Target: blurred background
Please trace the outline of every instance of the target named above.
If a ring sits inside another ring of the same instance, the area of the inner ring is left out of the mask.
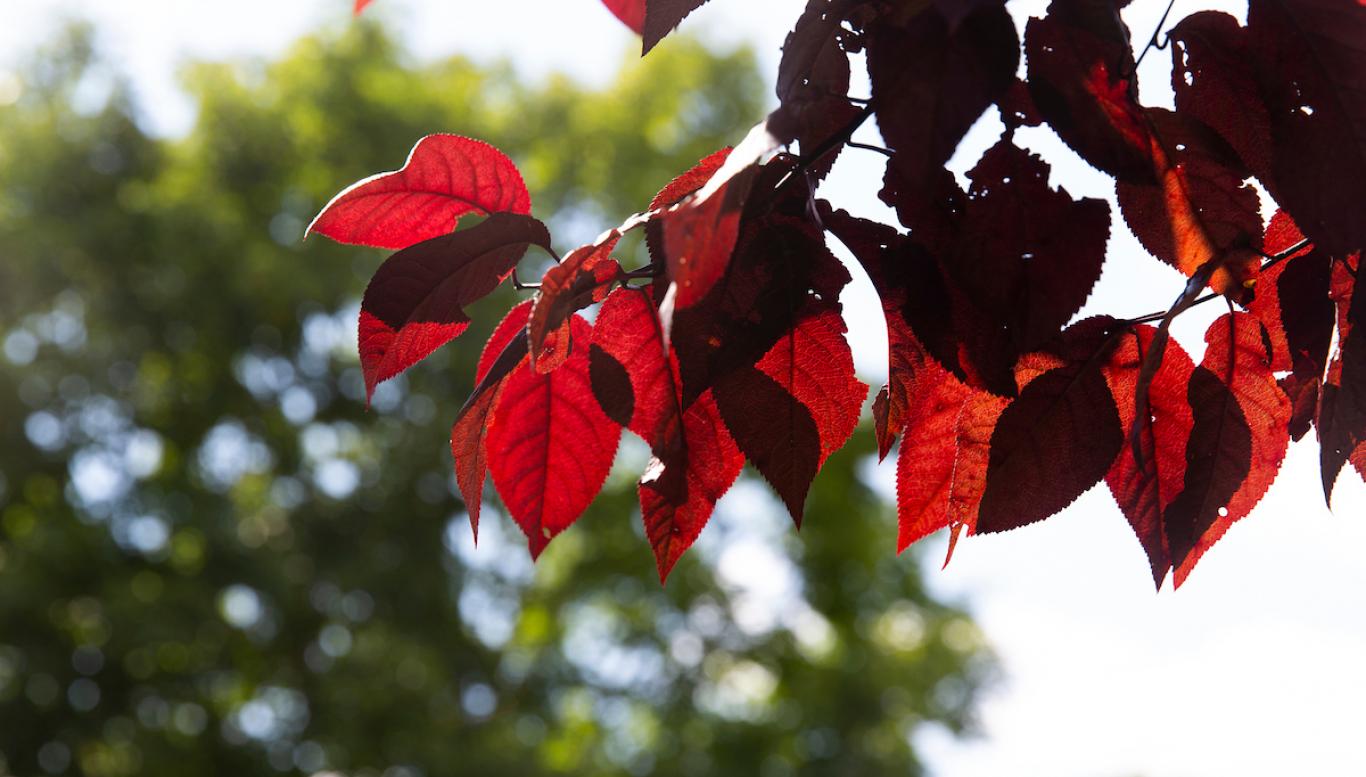
[[[314,211],[346,182],[397,165],[417,137],[438,129],[492,140],[517,160],[563,251],[644,205],[670,177],[741,134],[762,112],[764,86],[748,49],[717,53],[683,40],[593,88],[556,75],[530,83],[508,65],[449,58],[414,64],[380,23],[338,21],[265,62],[187,65],[182,74],[195,121],[183,135],[155,136],[96,23],[65,25],[0,80],[0,624],[0,774],[92,776],[323,773],[412,777],[458,774],[910,774],[921,768],[908,736],[928,721],[961,732],[991,665],[978,631],[962,612],[925,592],[916,563],[891,553],[892,510],[857,474],[871,454],[868,432],[826,466],[800,538],[766,488],[747,478],[727,500],[704,540],[661,588],[639,522],[633,483],[649,457],[642,443],[628,449],[594,508],[533,567],[517,529],[506,518],[488,517],[477,551],[452,484],[447,438],[486,334],[514,300],[510,290],[479,305],[476,328],[408,376],[384,385],[367,412],[354,349],[358,296],[384,253],[299,238]]]
[[[1366,488],[1344,477],[1331,515],[1322,503],[1313,445],[1295,445],[1267,500],[1210,552],[1182,591],[1153,593],[1144,557],[1107,491],[1092,491],[1058,517],[1005,536],[968,539],[942,572],[943,535],[896,557],[891,460],[878,466],[864,428],[818,477],[800,535],[761,482],[743,478],[663,589],[635,515],[633,483],[647,455],[628,444],[602,498],[532,566],[519,531],[490,504],[477,550],[451,483],[447,436],[485,334],[515,298],[509,291],[480,304],[474,329],[380,392],[367,412],[353,345],[358,296],[384,253],[298,238],[319,206],[349,181],[398,166],[417,137],[437,130],[487,138],[515,158],[562,251],[620,221],[676,172],[740,135],[768,109],[780,45],[803,0],[713,0],[642,63],[635,40],[594,0],[379,0],[356,22],[348,1],[0,0],[0,706],[0,775],[335,774],[402,777],[456,774],[1031,775],[1049,776],[1363,774],[1366,684]],[[1136,316],[1166,304],[1183,284],[1115,222],[1106,272],[1086,311]],[[867,281],[860,274],[845,300],[857,365],[869,384],[885,379],[885,333]],[[821,193],[861,216],[889,218],[875,198],[883,157],[846,151]],[[1041,127],[1016,136],[1054,165],[1054,182],[1077,196],[1114,197],[1109,184]],[[1170,104],[1166,56],[1149,55],[1141,70],[1146,103]],[[989,111],[950,164],[963,172],[1001,130]],[[1211,305],[1181,319],[1176,334],[1198,359]],[[1135,0],[1124,17],[1145,38],[1167,3]],[[1179,1],[1174,17],[1212,4],[1243,15],[1245,3]],[[1045,10],[1045,0],[1012,0],[1018,23]]]

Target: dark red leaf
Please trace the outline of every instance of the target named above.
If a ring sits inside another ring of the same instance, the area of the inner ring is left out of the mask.
[[[548,335],[560,329],[574,312],[604,299],[612,283],[620,279],[622,272],[620,265],[610,256],[621,236],[618,231],[614,230],[595,243],[581,247],[572,252],[560,263],[549,268],[542,278],[528,326],[529,347],[533,364],[538,371],[546,372],[553,368],[553,363],[542,363],[542,352]]]
[[[708,0],[645,0],[645,11],[642,29],[643,43],[642,54],[646,54],[681,23],[685,17],[705,3]]]
[[[369,397],[378,383],[400,373],[464,331],[470,321],[463,308],[492,292],[511,272],[530,244],[549,249],[550,238],[544,224],[529,216],[497,212],[474,227],[424,241],[391,255],[374,275],[362,299],[358,339],[361,364]]]
[[[476,373],[476,393],[462,410],[453,426],[450,440],[457,485],[464,501],[476,542],[478,537],[478,524],[487,465],[484,443],[486,433],[507,375],[511,373],[511,368],[494,371],[491,385],[482,385],[509,345],[524,331],[532,306],[528,300],[511,309],[490,337],[481,354]],[[521,362],[521,355],[517,355],[517,362]]]
[[[804,155],[809,155],[858,116],[862,110],[848,101],[850,70],[848,55],[841,46],[843,4],[828,0],[811,0],[785,41],[776,84],[779,107],[768,117],[768,125],[785,143],[795,140]],[[818,180],[828,173],[842,148],[840,144],[813,162],[808,169],[809,175]]]
[[[897,460],[898,552],[939,529],[952,526],[975,531],[979,507],[985,485],[991,436],[999,417],[1010,401],[984,391],[968,388],[937,364],[929,363],[913,377],[904,436]]]
[[[712,513],[716,503],[735,481],[743,467],[744,457],[727,431],[710,393],[702,396],[685,411],[682,420],[682,441],[674,447],[682,452],[672,465],[655,456],[640,483],[639,494],[645,530],[655,554],[661,582],[665,580],[682,553],[693,544]]]
[[[1124,435],[1117,409],[1101,369],[1107,361],[1106,349],[1114,340],[1107,333],[1116,323],[1110,319],[1088,319],[1072,326],[1062,335],[1061,365],[1047,369],[1024,385],[1018,398],[1002,413],[992,435],[989,461],[976,529],[980,532],[995,532],[1021,527],[1059,512],[1106,475],[1123,446]]]
[[[603,0],[604,5],[624,24],[637,34],[642,34],[644,27],[646,0]]]
[[[732,371],[715,386],[714,393],[724,421],[743,452],[778,493],[799,527],[801,522],[804,502],[812,480],[830,454],[843,445],[855,427],[868,387],[855,378],[852,355],[844,335],[846,328],[837,310],[813,300],[792,330],[778,340],[754,367]]]
[[[1333,256],[1342,257],[1366,247],[1366,218],[1362,218],[1362,203],[1366,201],[1366,7],[1351,0],[1250,0],[1248,14],[1248,42],[1257,55],[1258,71],[1271,128],[1273,193],[1307,236]]]
[[[904,180],[915,183],[927,178],[950,158],[964,134],[978,118],[1013,83],[1019,56],[1018,38],[1009,14],[999,3],[977,6],[954,30],[936,7],[919,12],[904,24],[895,24],[889,15],[881,18],[866,34],[868,68],[878,123],[886,144],[896,152],[892,160]]]
[[[593,327],[576,315],[571,320],[572,351],[563,364],[550,374],[540,374],[525,363],[508,376],[487,433],[486,446],[492,480],[509,512],[527,536],[532,557],[537,557],[553,537],[573,523],[598,493],[610,469],[620,437],[620,427],[605,415],[593,398],[588,357]]]
[[[1324,381],[1317,418],[1317,425],[1320,444],[1321,472],[1325,497],[1329,498],[1340,471],[1366,440],[1366,294],[1354,293],[1356,274],[1360,272],[1359,255],[1354,255],[1333,266],[1332,294],[1338,310],[1338,348]]]
[[[1106,476],[1106,482],[1148,557],[1155,584],[1159,587],[1172,565],[1162,514],[1183,489],[1186,468],[1185,449],[1193,424],[1192,413],[1186,397],[1194,365],[1190,357],[1176,344],[1169,344],[1148,388],[1147,418],[1137,419],[1136,396],[1140,369],[1151,348],[1157,331],[1151,326],[1140,326],[1123,335],[1103,370],[1124,430],[1134,430],[1131,436],[1138,441],[1140,456],[1136,458],[1134,448],[1124,445]]]
[[[1138,104],[1133,59],[1126,30],[1114,5],[1102,0],[1052,0],[1045,18],[1029,20],[1025,35],[1028,81],[1036,107],[1061,138],[1090,164],[1122,180],[1151,181],[1149,129]]]
[[[1121,213],[1141,243],[1154,255],[1191,277],[1212,259],[1221,263],[1210,279],[1211,288],[1237,301],[1247,301],[1261,262],[1255,250],[1262,232],[1258,195],[1244,181],[1248,172],[1217,135],[1192,118],[1161,109],[1146,109],[1145,116],[1152,130],[1153,182],[1117,180],[1116,187]]]
[[[1248,169],[1265,183],[1275,184],[1271,172],[1271,146],[1269,118],[1252,65],[1255,59],[1244,30],[1235,18],[1223,12],[1205,11],[1187,16],[1169,32],[1173,63],[1172,82],[1177,110],[1202,122],[1220,134],[1238,154]]]
[[[1231,524],[1245,516],[1260,499],[1277,474],[1289,442],[1290,402],[1278,387],[1271,371],[1267,340],[1262,324],[1251,314],[1229,313],[1215,321],[1206,332],[1207,349],[1201,364],[1193,371],[1186,394],[1193,414],[1193,426],[1186,448],[1186,471],[1183,489],[1164,514],[1175,582],[1179,588],[1204,553],[1222,536]]]
[[[347,187],[327,204],[308,227],[306,234],[317,232],[339,242],[399,250],[452,231],[461,217],[469,213],[531,213],[530,196],[514,163],[494,147],[480,141],[454,135],[436,134],[419,139],[401,170],[371,176]]]

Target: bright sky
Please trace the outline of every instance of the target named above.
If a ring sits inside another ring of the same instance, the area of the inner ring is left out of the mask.
[[[1006,535],[971,538],[962,544],[947,570],[927,569],[933,588],[970,606],[1002,660],[1006,678],[981,709],[986,736],[964,743],[934,731],[917,738],[933,771],[946,777],[1189,777],[1365,774],[1366,752],[1358,743],[1366,718],[1366,592],[1366,488],[1350,474],[1343,477],[1332,514],[1325,508],[1318,482],[1316,446],[1294,445],[1279,478],[1262,504],[1211,551],[1182,590],[1153,593],[1144,556],[1107,491],[1094,490],[1056,518]],[[351,0],[237,0],[231,3],[138,0],[6,0],[0,42],[0,69],[72,15],[94,19],[105,45],[132,75],[155,128],[171,135],[187,128],[194,117],[175,85],[175,65],[185,59],[275,55],[299,34],[348,19]],[[594,0],[503,0],[491,4],[446,0],[377,0],[369,11],[394,22],[412,52],[423,59],[458,53],[480,58],[507,57],[531,77],[561,69],[589,81],[604,82],[636,41]],[[1133,315],[1158,309],[1175,297],[1183,280],[1144,254],[1116,216],[1109,263],[1088,310]],[[752,41],[772,76],[782,38],[804,4],[799,0],[715,0],[685,22],[685,28],[721,43]],[[885,214],[874,194],[883,171],[880,155],[850,150],[821,194],[863,216]],[[866,280],[846,298],[857,362],[870,381],[880,382],[886,334]],[[1054,164],[1054,182],[1075,195],[1111,197],[1110,186],[1044,130],[1027,130],[1019,138]],[[1167,103],[1168,56],[1158,51],[1143,64],[1146,101]],[[1198,359],[1204,327],[1216,312],[1210,304],[1179,321],[1175,334]],[[961,172],[995,138],[997,125],[984,120],[952,163]],[[1137,38],[1147,37],[1164,3],[1135,0],[1125,14]],[[1018,16],[1043,13],[1044,0],[1026,0],[1010,5]],[[873,477],[890,492],[894,466],[888,461]],[[1174,19],[1207,4],[1179,0]],[[1220,0],[1214,4],[1242,16],[1246,5]],[[946,541],[938,535],[928,540],[936,557]]]

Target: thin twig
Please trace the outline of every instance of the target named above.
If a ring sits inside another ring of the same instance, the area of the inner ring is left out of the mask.
[[[876,152],[884,155],[890,158],[894,153],[892,150],[879,146],[861,143],[850,140],[846,144],[850,147]]]
[[[1135,71],[1142,62],[1147,53],[1153,48],[1162,49],[1166,48],[1166,43],[1158,44],[1158,37],[1168,18],[1174,6],[1175,0],[1169,0],[1168,4],[1156,26],[1150,39],[1138,57],[1135,63]]]

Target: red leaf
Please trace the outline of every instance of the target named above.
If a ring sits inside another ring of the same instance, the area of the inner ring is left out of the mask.
[[[1253,316],[1243,313],[1229,313],[1216,320],[1206,332],[1207,349],[1202,363],[1192,373],[1186,395],[1193,413],[1193,426],[1186,448],[1186,471],[1183,490],[1169,506],[1164,516],[1174,573],[1174,584],[1179,588],[1203,554],[1222,536],[1231,524],[1245,516],[1260,499],[1277,474],[1289,442],[1290,403],[1275,383],[1262,324]]]
[[[1106,476],[1106,482],[1148,557],[1155,584],[1159,587],[1172,565],[1162,515],[1183,488],[1186,466],[1185,449],[1193,424],[1192,413],[1185,394],[1195,364],[1176,343],[1169,343],[1148,389],[1147,414],[1134,434],[1140,447],[1141,462],[1137,459],[1131,446],[1124,445]],[[1140,369],[1153,346],[1156,330],[1148,326],[1140,326],[1124,334],[1103,371],[1117,407],[1122,429],[1133,430],[1137,420],[1136,395]]]
[[[1001,4],[986,4],[975,9],[953,30],[938,9],[922,11],[900,26],[883,17],[867,32],[867,60],[876,114],[886,144],[897,152],[891,160],[905,180],[916,183],[932,174],[950,158],[964,134],[978,118],[1013,83],[1019,56],[1018,38],[1009,14]]]
[[[305,234],[317,232],[339,242],[399,250],[452,231],[461,217],[469,213],[531,213],[530,196],[514,163],[494,147],[480,141],[454,135],[436,134],[419,139],[401,170],[379,174],[356,182],[335,196],[312,221]]]
[[[547,372],[556,365],[543,359],[543,347],[549,334],[560,329],[574,312],[605,298],[611,284],[622,276],[622,268],[610,255],[622,235],[613,229],[596,243],[581,247],[572,252],[560,263],[549,268],[542,278],[528,327],[529,345],[533,365],[538,371]],[[561,357],[566,352],[561,348]]]
[[[1144,115],[1152,129],[1153,182],[1115,182],[1122,215],[1139,240],[1152,254],[1191,277],[1209,261],[1218,259],[1221,265],[1210,277],[1210,287],[1238,301],[1246,301],[1261,263],[1254,250],[1263,230],[1257,193],[1243,181],[1248,175],[1220,138],[1200,123],[1181,114],[1159,109],[1147,109]]]
[[[649,442],[655,455],[639,487],[643,519],[663,582],[682,553],[693,543],[710,516],[716,502],[737,478],[745,459],[723,425],[710,392],[703,395],[685,411],[681,410],[676,361],[663,342],[657,310],[647,293],[624,289],[611,293],[599,312],[590,359],[593,390],[606,414]]]
[[[489,468],[495,485],[510,513],[527,536],[532,557],[537,557],[551,539],[573,523],[597,495],[611,467],[620,436],[620,427],[606,416],[593,399],[588,356],[593,327],[577,315],[571,319],[573,349],[564,363],[554,372],[540,375],[525,362],[508,376],[486,436]]]
[[[800,527],[804,502],[812,480],[830,454],[842,447],[854,430],[868,387],[855,378],[851,351],[844,336],[846,329],[837,309],[813,300],[792,330],[785,335],[752,368],[733,371],[715,386],[714,393],[724,421],[743,452],[777,491]]]
[[[976,529],[980,532],[997,532],[1021,527],[1057,513],[1105,476],[1123,446],[1124,436],[1117,409],[1102,372],[1114,320],[1098,318],[1081,321],[1064,332],[1059,354],[1061,365],[1047,369],[1027,383],[1016,400],[1003,412],[992,435],[989,461]]]
[[[361,364],[369,397],[378,383],[398,374],[463,332],[470,322],[463,308],[489,294],[509,275],[530,244],[549,249],[550,236],[542,223],[531,217],[498,212],[472,228],[433,238],[393,254],[375,273],[362,299],[358,338]]]
[[[1248,12],[1248,42],[1257,56],[1258,73],[1271,127],[1273,194],[1316,245],[1339,258],[1366,248],[1366,218],[1362,217],[1362,203],[1366,201],[1366,8],[1349,0],[1250,0]]]
[[[604,5],[624,24],[638,35],[643,33],[646,5],[646,0],[603,0]]]
[[[355,15],[361,14],[366,7],[373,1],[371,0],[355,0],[354,4],[353,13]]]
[[[451,445],[457,485],[464,501],[476,542],[478,537],[478,524],[482,501],[482,494],[487,466],[484,442],[486,433],[492,419],[492,412],[500,396],[508,371],[495,376],[495,382],[489,386],[481,386],[491,369],[515,337],[524,330],[531,308],[530,301],[522,303],[511,309],[489,338],[481,354],[475,380],[480,389],[460,414],[452,428]]]
[[[708,0],[644,0],[645,8],[642,32],[643,40],[642,55],[646,54],[681,23],[685,17],[705,3]]]
[[[1059,136],[1090,164],[1122,180],[1151,181],[1149,130],[1136,99],[1133,56],[1129,47],[1127,31],[1112,4],[1093,0],[1053,0],[1044,19],[1030,19],[1025,32],[1028,78],[1035,105]]]
[[[898,552],[903,551],[913,543],[941,528],[953,526],[975,531],[981,497],[985,486],[991,436],[1000,415],[1010,401],[984,391],[968,388],[941,367],[931,362],[915,375],[907,415],[907,422],[897,464]]]

